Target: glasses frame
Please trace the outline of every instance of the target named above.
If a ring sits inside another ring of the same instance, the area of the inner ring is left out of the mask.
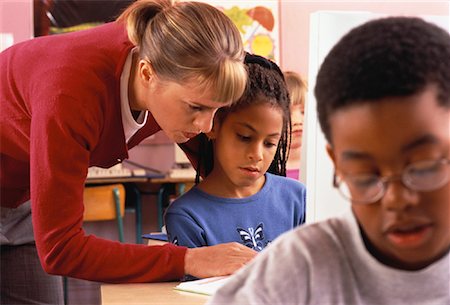
[[[446,178],[442,180],[442,182],[431,189],[421,190],[411,185],[407,175],[409,169],[414,165],[418,163],[427,162],[434,162],[449,166],[450,164],[450,159],[446,158],[442,158],[435,160],[425,160],[418,162],[410,164],[404,168],[401,174],[386,176],[382,176],[378,177],[377,183],[381,183],[382,186],[379,192],[370,200],[356,200],[347,195],[342,191],[340,186],[342,182],[345,182],[343,178],[339,179],[335,171],[333,175],[333,187],[337,189],[343,198],[352,202],[353,203],[361,204],[365,205],[374,203],[380,200],[386,194],[388,183],[395,181],[401,181],[404,187],[408,188],[410,190],[418,192],[427,192],[434,191],[442,187],[450,181],[450,174],[447,174]]]

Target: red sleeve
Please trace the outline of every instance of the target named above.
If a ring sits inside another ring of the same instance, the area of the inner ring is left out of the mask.
[[[88,110],[78,102],[66,96],[49,97],[42,95],[38,97],[46,103],[35,103],[30,130],[30,169],[32,213],[37,249],[44,269],[49,273],[69,276],[78,278],[111,283],[164,281],[180,279],[184,274],[184,257],[187,249],[169,244],[164,246],[152,246],[127,244],[101,239],[91,235],[87,236],[82,228],[83,214],[83,190],[90,156],[89,152],[97,142],[102,125],[101,110],[94,107]]]

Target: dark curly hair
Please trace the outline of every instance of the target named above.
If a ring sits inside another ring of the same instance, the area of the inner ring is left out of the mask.
[[[244,108],[258,104],[269,104],[281,110],[283,115],[283,128],[281,137],[273,160],[267,171],[277,175],[286,176],[286,164],[288,157],[291,138],[290,100],[283,74],[279,67],[273,62],[263,57],[247,53],[245,58],[245,62],[248,72],[248,80],[246,88],[240,99],[230,106],[221,108],[216,112],[216,119],[222,122],[229,114],[240,111]],[[204,134],[200,138],[199,163],[197,170],[197,183],[201,172],[206,176],[213,170],[213,148],[212,144]]]
[[[437,98],[440,106],[450,108],[450,37],[448,33],[437,26],[415,17],[389,17],[370,21],[350,31],[335,45],[326,57],[319,70],[314,92],[317,100],[317,109],[320,125],[328,142],[331,143],[329,119],[332,114],[343,108],[363,103],[374,103],[378,100],[387,97],[394,97],[407,96],[419,93],[431,84],[437,88]]]

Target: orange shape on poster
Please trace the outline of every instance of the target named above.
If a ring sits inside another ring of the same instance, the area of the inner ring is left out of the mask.
[[[260,24],[266,29],[269,31],[273,31],[275,20],[274,22],[274,17],[272,13],[268,8],[261,6],[257,6],[247,11],[247,15]]]

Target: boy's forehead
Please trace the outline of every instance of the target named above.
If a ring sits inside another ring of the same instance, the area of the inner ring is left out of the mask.
[[[405,96],[388,96],[372,100],[360,100],[348,103],[347,105],[337,109],[330,116],[330,124],[344,118],[348,118],[348,116],[354,116],[354,122],[363,122],[376,117],[380,119],[372,122],[377,125],[383,125],[382,120],[396,120],[399,116],[404,117],[408,120],[414,120],[420,118],[422,121],[425,114],[444,111],[450,111],[445,106],[441,106],[438,100],[437,90],[435,86],[429,85],[423,90],[417,93]]]
[[[450,122],[449,118],[450,110],[438,104],[434,88],[430,88],[418,94],[405,97],[391,97],[378,100],[359,103],[339,110],[330,117],[331,139],[335,152],[350,150],[362,151],[372,154],[384,153],[399,154],[411,143],[424,136],[435,138],[444,145],[449,145]]]

